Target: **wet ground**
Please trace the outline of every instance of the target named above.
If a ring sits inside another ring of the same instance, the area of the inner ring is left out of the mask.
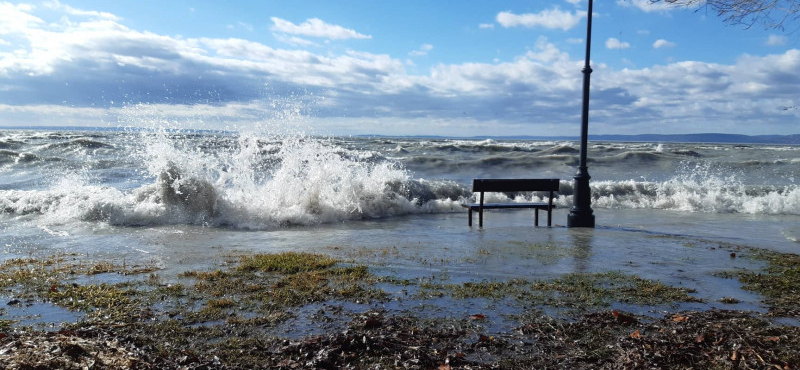
[[[272,231],[241,231],[182,226],[118,229],[108,228],[30,229],[29,237],[5,241],[6,263],[15,258],[29,261],[4,267],[6,281],[0,299],[8,303],[2,308],[0,362],[24,364],[25,342],[60,347],[67,357],[53,355],[71,364],[100,359],[102,353],[127,353],[129,357],[117,360],[131,368],[247,368],[257,364],[274,368],[363,368],[378,367],[526,368],[551,365],[584,368],[716,367],[791,368],[800,365],[795,351],[799,313],[785,302],[794,296],[771,296],[776,293],[753,288],[764,283],[758,276],[778,276],[770,282],[800,292],[793,267],[776,265],[777,261],[795,258],[800,245],[791,239],[798,227],[787,217],[683,214],[641,211],[598,212],[598,229],[564,229],[567,210],[557,211],[554,228],[529,228],[529,212],[493,212],[486,215],[484,229],[467,228],[464,214],[433,215]],[[302,252],[335,258],[337,270],[275,272],[267,270],[241,276],[233,273],[248,255]],[[161,337],[172,337],[172,346],[163,347],[156,342]],[[108,313],[126,312],[125,320]],[[213,290],[213,286],[228,287],[229,291]]]

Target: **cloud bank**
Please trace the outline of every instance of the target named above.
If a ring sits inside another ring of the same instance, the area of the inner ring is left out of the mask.
[[[112,14],[76,10],[53,3],[64,15],[59,22],[47,22],[37,16],[33,7],[0,3],[0,39],[7,41],[0,51],[0,126],[41,125],[98,125],[107,124],[144,125],[148,122],[178,122],[198,128],[216,128],[233,123],[239,127],[296,114],[305,117],[323,132],[344,133],[475,135],[503,133],[507,134],[576,135],[580,114],[582,60],[576,60],[542,37],[530,50],[508,62],[439,64],[422,74],[409,73],[400,57],[354,50],[320,54],[301,49],[283,49],[248,40],[233,38],[184,38],[131,29]],[[744,55],[731,65],[684,61],[649,68],[616,70],[594,60],[593,64],[591,106],[592,133],[683,133],[716,131],[736,133],[781,133],[795,129],[799,111],[780,108],[795,105],[800,84],[800,50],[793,49],[781,54],[761,56]],[[333,39],[370,37],[355,31],[314,19],[298,25],[274,17],[275,30],[290,35]],[[523,17],[505,24],[537,24]],[[433,45],[423,44],[416,53],[433,51]],[[623,47],[619,40],[611,46]]]
[[[524,27],[528,28],[537,27],[542,27],[552,29],[557,29],[568,30],[576,26],[582,18],[586,16],[586,12],[581,11],[571,12],[566,12],[556,8],[536,13],[515,14],[507,11],[498,13],[496,17],[497,22],[502,26],[507,28],[516,27]]]
[[[272,30],[278,32],[293,35],[297,35],[314,37],[332,39],[370,39],[372,36],[361,34],[353,30],[336,25],[329,24],[317,18],[309,19],[300,24],[295,24],[289,21],[276,17],[270,17],[274,24]]]

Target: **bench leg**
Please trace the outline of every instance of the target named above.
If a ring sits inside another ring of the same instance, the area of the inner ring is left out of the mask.
[[[468,226],[471,227],[472,227],[472,213],[473,213],[472,209],[468,209]]]
[[[481,208],[479,211],[479,227],[482,228],[483,226],[483,211]]]
[[[539,209],[537,208],[535,208],[535,226],[538,226],[539,218]]]
[[[547,223],[548,227],[551,227],[552,221],[552,208],[549,208],[547,212],[548,216],[548,220]]]

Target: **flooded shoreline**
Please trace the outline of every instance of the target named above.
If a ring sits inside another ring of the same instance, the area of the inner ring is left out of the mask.
[[[695,366],[773,365],[790,368],[799,361],[796,350],[800,319],[790,287],[800,287],[797,271],[800,256],[761,249],[664,235],[637,237],[650,260],[627,261],[628,271],[598,268],[609,259],[592,257],[598,230],[581,230],[570,233],[574,246],[486,240],[482,248],[458,260],[446,257],[464,252],[443,247],[444,255],[422,257],[408,246],[365,249],[333,244],[319,252],[275,251],[223,251],[215,263],[194,270],[185,265],[180,273],[160,275],[168,270],[154,265],[105,260],[77,253],[5,260],[1,267],[4,300],[9,300],[0,323],[0,362],[10,368],[29,366],[111,366],[115,368],[320,368],[363,368],[367,366],[391,366],[407,368],[528,368],[545,364],[583,368],[631,366],[635,364],[668,368]],[[519,258],[524,255],[539,267],[551,269],[545,278],[522,277],[496,265],[513,261],[522,268]],[[679,257],[660,258],[654,249],[667,254],[686,249]],[[655,271],[660,278],[649,278]]]

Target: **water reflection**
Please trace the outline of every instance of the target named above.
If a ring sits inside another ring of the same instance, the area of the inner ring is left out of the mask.
[[[593,241],[595,229],[591,228],[572,228],[568,231],[571,238],[574,250],[572,254],[574,257],[574,272],[579,273],[584,273],[588,271],[592,252],[591,248]]]

